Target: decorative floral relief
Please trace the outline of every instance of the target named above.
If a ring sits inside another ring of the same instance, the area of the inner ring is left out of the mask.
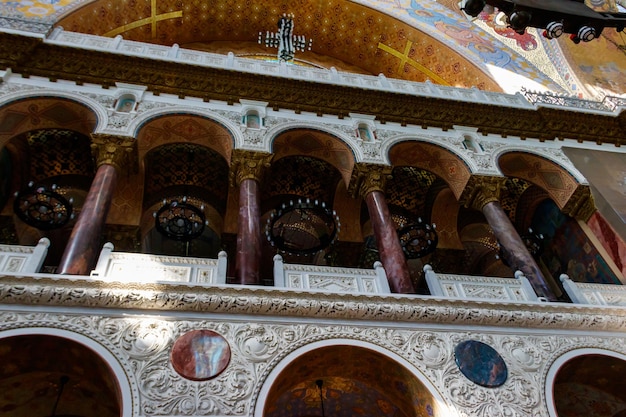
[[[327,325],[294,322],[286,323],[266,322],[262,317],[244,322],[195,319],[163,319],[142,316],[106,317],[90,314],[61,314],[41,312],[2,312],[0,316],[0,330],[34,327],[43,327],[65,329],[91,338],[104,346],[115,356],[137,386],[135,416],[144,415],[163,416],[250,415],[260,389],[272,369],[294,350],[316,341],[338,339],[351,339],[365,342],[404,357],[439,391],[449,405],[458,410],[460,416],[548,416],[543,394],[546,374],[552,361],[568,350],[583,347],[626,350],[624,338],[601,336],[538,335],[533,333],[506,335],[506,329],[499,329],[497,333],[478,333],[466,331],[420,330],[418,321],[409,326],[388,328],[384,325],[366,326],[346,322]],[[212,329],[227,339],[232,349],[232,359],[225,371],[214,379],[206,381],[191,381],[181,377],[172,368],[169,355],[173,342],[181,335],[193,329]],[[509,377],[500,388],[487,388],[476,385],[461,375],[454,361],[453,346],[466,339],[482,340],[497,349],[509,367]]]

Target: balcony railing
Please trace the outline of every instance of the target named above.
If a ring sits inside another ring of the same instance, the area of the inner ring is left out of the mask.
[[[607,97],[602,101],[585,100],[575,97],[546,93],[526,91],[512,95],[508,94],[483,91],[476,88],[470,89],[444,86],[427,82],[423,83],[396,79],[389,79],[382,74],[375,76],[340,72],[333,68],[329,70],[298,66],[275,62],[236,57],[233,53],[225,55],[181,48],[176,44],[168,46],[125,40],[119,35],[113,38],[66,31],[60,27],[56,27],[45,40],[45,42],[77,48],[102,51],[129,56],[133,56],[214,68],[220,68],[237,71],[296,79],[375,90],[388,91],[419,96],[478,103],[487,103],[497,106],[503,106],[522,109],[531,109],[541,106],[553,106],[587,112],[615,113],[626,105],[626,100],[619,97]]]
[[[220,252],[217,259],[184,257],[118,252],[114,252],[112,243],[107,243],[103,247],[95,269],[90,274],[89,279],[109,282],[183,284],[204,286],[227,285],[227,256],[225,252]],[[284,263],[280,254],[274,257],[274,287],[303,291],[323,291],[332,293],[361,294],[389,294],[390,290],[385,271],[381,262],[374,262],[374,269],[361,269]],[[450,299],[487,300],[505,303],[509,302],[526,303],[547,302],[544,298],[537,296],[527,278],[518,270],[513,278],[504,278],[443,274],[436,273],[429,264],[423,268],[431,296]],[[61,275],[39,273],[47,253],[50,242],[45,237],[35,246],[0,245],[0,275],[57,277]],[[573,303],[591,305],[626,307],[626,286],[572,282],[567,275],[561,275],[563,286]],[[82,276],[62,276],[68,278],[86,279]]]
[[[560,279],[566,292],[574,303],[581,304],[599,305],[626,306],[626,286],[618,285],[587,283],[573,282],[566,274],[561,274]]]
[[[48,251],[51,242],[46,238],[41,238],[36,246],[0,245],[0,273],[35,273],[40,271]]]
[[[424,270],[427,284],[432,295],[441,297],[452,298],[475,299],[487,299],[504,301],[543,302],[547,301],[545,298],[537,296],[530,283],[520,270],[515,272],[515,279],[477,276],[445,275],[440,275],[435,273],[430,265],[425,265]]]
[[[113,252],[114,246],[110,243],[106,243],[101,252],[95,270],[91,272],[91,277],[107,281],[134,282],[180,283],[201,284],[225,284],[226,280],[227,258],[226,252],[220,252],[217,259],[167,256],[133,253]]]

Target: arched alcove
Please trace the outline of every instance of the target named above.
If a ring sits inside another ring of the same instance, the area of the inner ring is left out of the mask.
[[[82,344],[70,339],[48,334],[26,334],[22,333],[0,338],[0,363],[4,363],[0,370],[0,411],[14,417],[30,417],[55,415],[59,417],[86,417],[96,415],[102,417],[118,417],[123,415],[121,389],[110,364],[95,352]]]
[[[255,417],[314,416],[330,415],[339,417],[348,416],[445,416],[440,398],[429,384],[422,381],[410,367],[389,355],[380,352],[380,348],[360,343],[342,344],[332,344],[328,341],[315,343],[313,347],[309,346],[289,355],[268,379],[261,393],[263,400],[258,402]],[[322,414],[322,401],[325,409]]]
[[[556,361],[549,373],[547,391],[551,415],[555,417],[578,417],[582,416],[607,417],[626,417],[626,388],[624,378],[626,371],[626,358],[622,355],[597,349],[586,349],[581,351],[571,352]]]

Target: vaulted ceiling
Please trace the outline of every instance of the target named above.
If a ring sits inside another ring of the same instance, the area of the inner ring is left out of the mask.
[[[258,44],[258,32],[276,31],[276,21],[285,13],[294,13],[295,33],[313,40],[312,50],[296,57],[300,64],[377,75],[463,87],[475,86],[481,89],[514,93],[523,87],[535,91],[547,90],[587,98],[601,99],[606,95],[620,95],[625,84],[626,51],[624,38],[612,29],[606,29],[599,40],[576,45],[568,39],[545,40],[537,30],[532,29],[521,35],[506,26],[495,10],[486,10],[475,19],[469,21],[455,0],[355,0],[301,0],[296,3],[287,0],[252,2],[218,0],[213,2],[165,0],[60,0],[62,1],[0,2],[0,17],[10,17],[19,30],[34,24],[61,26],[66,30],[113,37],[119,35],[126,39],[167,45],[178,44],[182,47],[263,59],[274,57],[276,53]],[[596,0],[588,6],[604,11],[617,9],[614,0]]]

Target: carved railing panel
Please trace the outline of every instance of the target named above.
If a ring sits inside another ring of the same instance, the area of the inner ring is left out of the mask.
[[[0,273],[34,273],[39,272],[46,256],[50,241],[46,238],[42,238],[36,246],[0,245]]]
[[[380,262],[376,262],[373,269],[363,269],[291,264],[284,264],[281,255],[275,255],[274,260],[274,286],[279,287],[307,290],[319,290],[340,293],[360,293],[383,294],[390,292],[385,272]]]
[[[91,277],[109,281],[134,282],[167,282],[201,284],[225,284],[227,256],[225,252],[220,252],[217,259],[168,256],[118,252],[112,252],[113,244],[106,243],[102,251],[95,270],[91,272]]]
[[[428,264],[424,268],[427,284],[432,295],[441,297],[460,298],[485,299],[509,301],[543,301],[535,293],[526,277],[519,271],[515,273],[515,278],[503,278],[476,276],[453,275],[439,274],[435,273]]]

